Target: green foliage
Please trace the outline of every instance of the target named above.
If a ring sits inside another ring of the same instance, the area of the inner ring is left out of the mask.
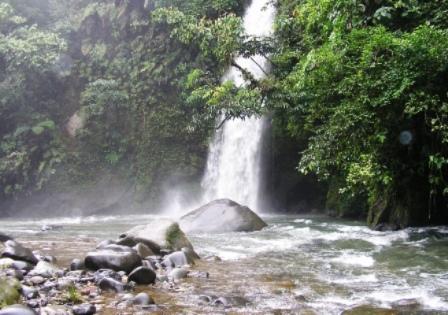
[[[429,209],[419,209],[427,223],[436,212],[442,216],[447,190],[447,180],[446,119],[448,52],[448,24],[440,18],[440,11],[446,12],[448,1],[423,1],[321,1],[281,1],[276,25],[280,49],[273,56],[275,80],[266,100],[278,117],[287,117],[284,126],[292,136],[304,141],[305,148],[300,157],[299,170],[304,173],[313,173],[323,180],[338,178],[340,199],[369,196],[369,206],[373,205],[381,193],[387,192],[389,206],[410,211],[412,204],[421,204],[422,198],[426,198]],[[399,141],[402,131],[412,135],[412,143],[404,144]],[[419,188],[403,185],[412,181],[425,184]],[[411,192],[415,190],[426,191],[426,195]]]

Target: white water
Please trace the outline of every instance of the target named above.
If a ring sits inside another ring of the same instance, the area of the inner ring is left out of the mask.
[[[252,117],[244,120],[237,119],[226,122],[216,133],[210,147],[206,170],[202,183],[204,190],[204,203],[215,199],[224,198],[229,198],[251,208],[255,211],[260,208],[258,203],[261,175],[261,150],[263,134],[265,127],[265,122],[263,118]],[[258,37],[264,37],[272,34],[275,9],[270,0],[253,0],[251,4],[247,9],[244,18],[244,30],[247,35]],[[263,57],[258,55],[250,58],[239,57],[235,60],[238,65],[246,69],[257,79],[263,78],[269,69],[268,61]],[[232,66],[223,78],[224,81],[231,80],[238,86],[243,86],[245,82],[241,72]]]

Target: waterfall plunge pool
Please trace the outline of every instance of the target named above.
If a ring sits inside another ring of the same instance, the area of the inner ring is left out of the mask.
[[[201,257],[213,255],[219,256],[222,260],[213,262],[201,261],[195,269],[209,272],[210,279],[189,278],[175,286],[154,289],[142,288],[154,296],[164,313],[218,314],[231,311],[238,314],[295,314],[299,313],[336,314],[358,305],[368,305],[390,308],[394,308],[403,301],[411,301],[413,310],[448,313],[448,227],[412,228],[395,232],[379,232],[370,230],[360,222],[343,221],[319,216],[287,216],[274,215],[263,217],[270,225],[261,231],[252,233],[196,234],[188,235]],[[101,240],[115,238],[132,226],[150,221],[155,217],[150,215],[119,216],[51,219],[38,221],[8,220],[0,221],[0,230],[12,235],[28,246],[56,256],[60,265],[67,267],[72,258],[81,258]],[[249,301],[248,305],[228,309],[199,305],[197,297],[202,295],[239,296]],[[59,225],[60,229],[41,232],[42,225]],[[116,314],[111,308],[107,313]]]

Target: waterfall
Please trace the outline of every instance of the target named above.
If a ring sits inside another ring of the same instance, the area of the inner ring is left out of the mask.
[[[252,117],[245,120],[237,119],[226,121],[221,128],[217,130],[210,145],[206,171],[202,183],[204,190],[204,202],[222,198],[228,198],[247,206],[256,211],[260,209],[258,205],[261,175],[261,150],[263,134],[265,129],[265,122],[263,118]],[[247,9],[243,19],[245,33],[250,36],[263,37],[271,35],[273,31],[273,23],[275,15],[275,8],[271,0],[253,0],[251,4]],[[235,60],[237,64],[249,71],[257,80],[264,77],[269,67],[269,62],[262,56],[258,55],[251,58],[239,57]],[[243,86],[245,81],[241,72],[232,66],[223,77],[223,81],[231,80],[238,86]],[[224,118],[219,118],[218,123]]]

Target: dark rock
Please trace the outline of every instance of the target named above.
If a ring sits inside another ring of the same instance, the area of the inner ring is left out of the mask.
[[[378,231],[387,232],[397,231],[400,230],[400,226],[396,224],[392,223],[380,223],[374,227],[374,230]]]
[[[212,302],[215,305],[221,305],[225,307],[232,307],[245,306],[250,303],[249,302],[248,300],[242,297],[235,296],[231,296],[227,297],[220,297]]]
[[[25,306],[17,304],[16,305],[12,305],[4,308],[0,310],[0,315],[37,315],[37,313],[32,309],[26,306]]]
[[[186,232],[223,233],[224,232],[247,232],[260,230],[268,225],[261,218],[247,207],[241,205],[229,199],[219,199],[211,202],[183,216],[179,222],[182,229]]]
[[[84,261],[83,261],[79,259],[73,259],[70,265],[70,270],[72,271],[81,270],[85,269],[85,266]]]
[[[146,305],[150,305],[155,304],[154,300],[146,293],[143,292],[138,294],[132,299],[133,304],[136,305],[142,305],[142,306]]]
[[[80,305],[74,306],[72,310],[74,315],[92,315],[96,313],[96,309],[95,305],[91,304],[82,304]]]
[[[155,283],[156,278],[156,274],[152,269],[145,267],[138,267],[132,271],[129,275],[128,279],[137,283],[138,284],[151,284]]]
[[[9,240],[13,240],[13,238],[1,232],[0,233],[0,242],[4,243],[5,242]]]
[[[132,237],[129,237],[125,235],[121,234],[119,239],[115,242],[118,245],[126,246],[130,247],[134,247],[138,242]]]
[[[141,265],[141,258],[133,249],[122,246],[116,247],[117,245],[108,245],[114,247],[113,249],[103,249],[88,253],[84,261],[87,268],[92,270],[96,270],[104,268],[113,270],[118,271],[122,270],[128,273],[137,267]],[[124,250],[125,247],[129,250]]]
[[[9,240],[5,242],[5,248],[2,254],[2,257],[8,257],[12,259],[17,260],[25,261],[30,263],[35,264],[39,261],[38,260],[34,255],[30,249],[24,247],[20,244],[14,241],[10,240]]]
[[[112,278],[106,277],[104,278],[103,278],[98,282],[98,286],[101,290],[106,291],[110,291],[118,293],[120,293],[126,290],[128,288],[122,283]]]

